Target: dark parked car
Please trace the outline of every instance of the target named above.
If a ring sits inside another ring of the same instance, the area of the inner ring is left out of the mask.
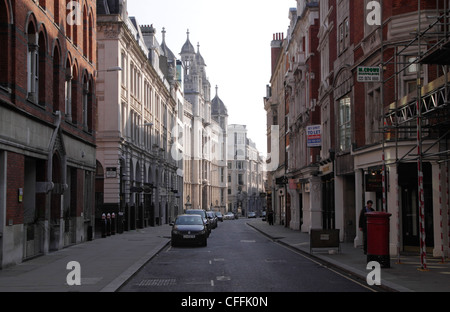
[[[200,215],[193,214],[189,215],[178,215],[175,221],[172,225],[171,240],[171,245],[174,246],[181,243],[197,243],[203,246],[207,246],[207,242],[208,232],[206,225]]]
[[[207,226],[208,231],[208,235],[210,234],[212,227],[211,223],[206,214],[206,211],[203,209],[187,209],[185,212],[185,214],[196,214],[201,216],[202,217],[204,222]]]
[[[216,214],[212,211],[206,211],[207,217],[209,220],[211,224],[211,228],[214,229],[216,228],[218,224],[217,223],[217,218]]]
[[[217,212],[215,213],[218,219],[218,221],[224,222],[223,221],[223,216],[221,212]]]

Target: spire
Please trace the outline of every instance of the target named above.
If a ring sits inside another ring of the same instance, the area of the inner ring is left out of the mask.
[[[199,49],[200,45],[198,42],[197,47],[197,53],[196,57],[198,64],[202,66],[206,66],[206,64],[204,60],[204,59],[200,53]]]
[[[187,31],[187,39],[185,43],[182,48],[181,53],[182,54],[195,54],[195,50],[191,43],[189,39],[189,28]]]
[[[165,27],[163,27],[162,30],[162,41],[165,42],[165,33],[166,35]]]
[[[165,56],[170,60],[172,61],[176,59],[175,55],[173,53],[169,48],[167,45],[166,40],[166,31],[164,26],[162,29],[162,40],[161,47],[163,51],[164,56]]]
[[[218,87],[216,84],[216,94],[214,98],[213,98],[211,102],[212,108],[212,115],[218,116],[216,115],[228,116],[227,108],[226,107],[222,100],[219,98],[218,93]]]

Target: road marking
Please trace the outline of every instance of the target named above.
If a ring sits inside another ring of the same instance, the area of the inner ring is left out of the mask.
[[[227,276],[218,276],[217,275],[216,280],[221,281],[227,281],[231,280],[231,277]]]
[[[241,240],[241,243],[256,243],[256,241],[254,240]]]
[[[176,284],[176,279],[149,279],[145,280],[142,280],[137,286],[141,287],[156,286],[172,286]]]

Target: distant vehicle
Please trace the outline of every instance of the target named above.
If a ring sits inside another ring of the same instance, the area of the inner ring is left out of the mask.
[[[248,212],[248,213],[247,217],[250,218],[256,218],[256,212]]]
[[[230,212],[227,212],[224,217],[225,220],[234,220],[236,218],[234,214],[235,213]]]
[[[266,221],[266,211],[263,211],[261,215],[262,221]]]
[[[218,220],[219,221],[223,222],[223,216],[221,212],[215,212],[216,216],[217,216]]]
[[[210,222],[208,218],[207,219],[206,211],[203,209],[187,209],[185,212],[185,214],[195,214],[200,215],[203,219],[203,220],[207,227],[208,231],[208,236],[211,232],[212,227]]]
[[[211,224],[211,228],[213,229],[217,228],[217,218],[216,214],[212,211],[206,211],[207,218],[208,218]]]
[[[171,236],[171,245],[174,246],[183,243],[195,243],[199,244],[203,246],[207,246],[207,242],[208,232],[206,225],[200,215],[194,214],[186,215],[188,214],[178,215],[174,223],[171,223],[172,227]]]

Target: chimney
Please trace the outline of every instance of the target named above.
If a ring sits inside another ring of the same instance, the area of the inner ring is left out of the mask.
[[[282,46],[284,38],[284,33],[277,33],[273,34],[273,39],[271,43],[271,56],[272,74],[274,73],[276,66],[282,50]]]

